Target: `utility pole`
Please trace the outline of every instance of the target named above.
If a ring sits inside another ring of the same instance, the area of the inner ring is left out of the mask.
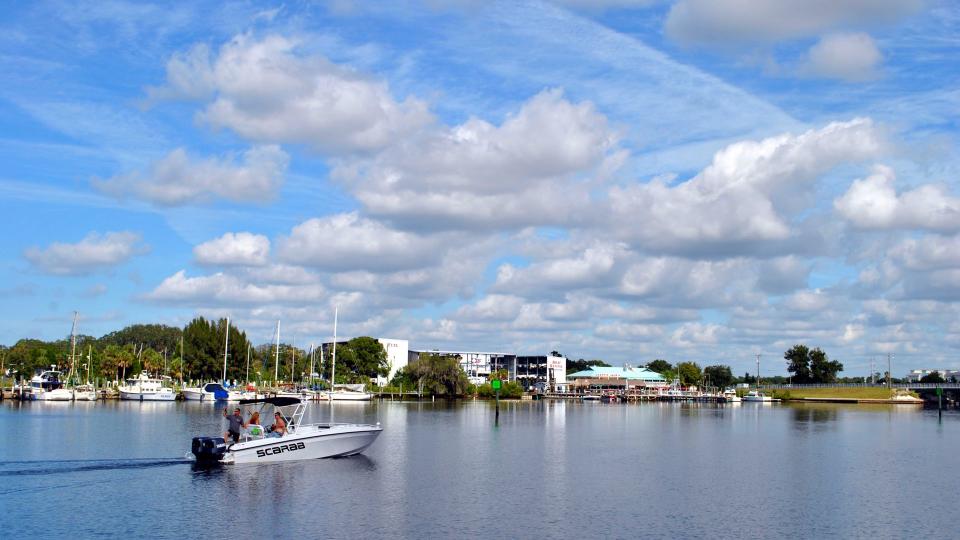
[[[874,357],[871,357],[870,370],[870,376],[871,384],[875,384],[876,383],[875,376]]]
[[[892,389],[892,354],[888,353],[888,362],[887,381],[887,385],[888,389]]]

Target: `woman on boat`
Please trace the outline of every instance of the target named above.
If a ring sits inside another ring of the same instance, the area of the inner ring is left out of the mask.
[[[252,425],[260,425],[260,416],[259,411],[254,411],[250,417],[248,421],[244,426],[246,428]]]

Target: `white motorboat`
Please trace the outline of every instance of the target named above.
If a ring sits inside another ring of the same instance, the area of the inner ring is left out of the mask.
[[[751,391],[741,399],[744,402],[754,402],[769,403],[774,401],[773,397],[768,396],[761,392],[757,391]]]
[[[593,394],[583,394],[585,395],[581,396],[581,401],[588,402],[599,402],[601,399],[599,395]]]
[[[72,392],[64,387],[63,383],[60,379],[61,372],[52,370],[44,371],[30,379],[29,386],[22,390],[21,399],[27,400],[48,401],[71,401],[73,398]]]
[[[211,464],[268,463],[355,455],[361,453],[374,442],[382,430],[379,424],[318,423],[314,424],[301,424],[306,406],[302,400],[292,397],[274,397],[241,401],[240,405],[272,405],[282,416],[286,425],[286,433],[281,436],[272,436],[259,425],[249,425],[239,441],[231,444],[224,441],[223,437],[193,437],[191,450],[198,463]],[[290,407],[294,411],[288,415]]]
[[[372,400],[373,395],[364,390],[364,385],[360,384],[337,384],[332,391],[325,392],[325,399],[332,401],[368,401]]]
[[[72,388],[73,400],[78,401],[96,401],[97,398],[95,386],[88,384],[83,384]]]
[[[126,380],[126,384],[119,388],[120,400],[151,401],[173,401],[177,398],[175,392],[170,387],[164,387],[160,379],[151,378],[147,372],[141,372],[137,378]]]
[[[720,401],[724,403],[738,403],[743,400],[735,393],[737,392],[733,389],[727,389],[721,394]]]
[[[200,401],[225,401],[229,400],[229,392],[220,383],[207,383],[200,387],[184,388],[181,392],[185,400]],[[238,396],[237,400],[241,399]]]

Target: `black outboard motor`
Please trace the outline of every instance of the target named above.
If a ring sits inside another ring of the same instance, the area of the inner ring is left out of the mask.
[[[227,450],[227,446],[223,437],[194,437],[192,440],[192,451],[198,463],[210,464],[219,462],[223,457]]]

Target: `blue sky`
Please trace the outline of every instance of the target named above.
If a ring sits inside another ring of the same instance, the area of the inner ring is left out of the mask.
[[[95,3],[43,2],[5,6],[0,31],[0,207],[4,215],[0,342],[65,336],[74,310],[81,312],[81,332],[98,335],[138,321],[183,324],[195,315],[231,316],[258,341],[268,341],[277,318],[300,344],[330,335],[334,306],[340,306],[341,333],[409,339],[413,347],[547,352],[636,364],[658,357],[751,369],[755,353],[767,359],[764,372],[783,373],[782,352],[796,342],[822,347],[852,374],[865,374],[871,358],[894,354],[901,371],[917,367],[960,368],[960,158],[958,151],[960,8],[938,0],[753,0],[560,0],[533,2]]]

